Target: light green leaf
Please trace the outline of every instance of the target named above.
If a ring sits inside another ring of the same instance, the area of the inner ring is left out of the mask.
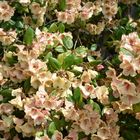
[[[120,48],[120,50],[123,54],[127,55],[131,55],[132,56],[133,55],[132,52],[124,48]]]
[[[23,87],[23,88],[26,94],[28,92],[31,86],[30,79],[29,77],[27,80],[25,80]]]
[[[82,59],[81,58],[76,56],[72,54],[68,55],[64,60],[63,64],[63,68],[66,69],[69,67],[73,66],[71,65],[76,65],[82,63]]]
[[[135,104],[133,106],[133,110],[135,113],[140,112],[140,103]]]
[[[62,33],[65,31],[65,27],[63,23],[59,23],[58,28],[59,32]]]
[[[55,49],[55,51],[60,52],[58,53],[62,53],[66,51],[64,49],[63,46],[57,46]]]
[[[67,49],[72,49],[73,45],[73,41],[72,41],[71,37],[67,36],[65,37],[64,37],[62,41],[63,41],[64,47]]]
[[[52,135],[53,135],[56,129],[55,123],[53,122],[51,122],[48,128],[48,133]]]
[[[101,113],[101,109],[99,105],[97,103],[90,99],[88,102],[91,106],[92,104],[93,109],[99,113]]]
[[[30,27],[28,27],[24,35],[23,40],[24,41],[26,45],[31,45],[34,38],[34,30]]]
[[[49,29],[49,32],[56,32],[58,29],[57,25],[55,24],[57,23],[52,23]]]
[[[48,66],[49,64],[53,69],[54,70],[59,70],[61,68],[61,64],[60,63],[56,58],[50,57],[49,60]]]
[[[90,49],[93,51],[95,51],[97,49],[97,45],[96,44],[92,44]]]
[[[80,108],[82,105],[83,98],[79,87],[75,89],[74,90],[73,98],[77,106],[78,105]]]
[[[64,11],[66,8],[66,0],[59,0],[59,7],[61,11]]]

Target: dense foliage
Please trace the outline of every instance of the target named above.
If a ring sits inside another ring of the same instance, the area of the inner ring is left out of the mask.
[[[92,140],[140,140],[140,37],[140,0],[0,0],[0,139],[3,140]]]

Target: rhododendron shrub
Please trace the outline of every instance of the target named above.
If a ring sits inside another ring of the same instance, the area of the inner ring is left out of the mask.
[[[140,27],[140,0],[0,0],[0,139],[3,140],[140,140]]]

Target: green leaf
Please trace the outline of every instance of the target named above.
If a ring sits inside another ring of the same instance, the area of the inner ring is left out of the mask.
[[[125,27],[123,26],[119,26],[115,31],[115,35],[117,39],[120,39],[122,35],[126,33]]]
[[[79,101],[81,97],[81,92],[79,87],[74,90],[74,94],[73,97],[75,101]]]
[[[6,31],[11,30],[9,29],[15,27],[15,21],[11,20],[7,21],[5,21],[4,24],[2,24],[0,25],[2,29],[3,28],[4,30],[8,30]]]
[[[6,53],[6,57],[8,64],[10,64],[12,66],[16,63],[18,62],[17,57],[18,56],[14,56],[12,52],[10,51]]]
[[[95,51],[97,49],[97,45],[96,44],[92,44],[90,49],[93,51]]]
[[[73,45],[73,42],[71,37],[67,36],[62,39],[62,40],[65,48],[68,49],[72,49]]]
[[[10,100],[14,98],[11,94],[12,92],[12,90],[10,89],[1,89],[0,91],[0,95],[4,96],[3,97],[3,98],[2,102],[5,103],[6,103]]]
[[[64,60],[63,65],[62,65],[64,69],[68,69],[66,68],[73,66],[71,65],[76,65],[82,63],[82,59],[78,57],[74,56],[76,55],[71,54],[67,56]]]
[[[61,68],[61,64],[60,63],[56,58],[50,57],[49,60],[48,65],[50,65],[51,66],[53,70],[59,70]]]
[[[36,133],[36,137],[40,137],[43,136],[43,132],[41,131],[40,131]]]
[[[87,60],[90,62],[91,62],[95,61],[94,57],[90,56],[87,56]]]
[[[86,138],[86,134],[84,132],[80,132],[79,134],[78,132],[78,140],[82,140],[80,139]]]
[[[83,98],[79,87],[75,88],[77,89],[74,89],[73,99],[75,102],[77,106],[81,107],[82,105]]]
[[[90,62],[90,65],[97,65],[102,63],[102,61],[100,60],[94,60]]]
[[[22,28],[24,28],[24,24],[20,21],[17,21],[15,26],[18,28],[24,29]]]
[[[25,80],[23,87],[23,88],[26,94],[28,92],[31,86],[30,79],[29,77],[27,80]]]
[[[65,31],[65,25],[63,23],[59,23],[58,28],[59,32],[62,33]]]
[[[93,108],[94,110],[100,113],[101,113],[101,109],[99,105],[100,104],[98,104],[95,102],[94,101]]]
[[[31,45],[34,38],[34,30],[30,27],[28,27],[24,35],[23,40],[24,41],[26,45]]]
[[[88,102],[88,104],[92,105],[93,109],[99,113],[101,113],[101,109],[99,105],[97,103],[90,99]]]
[[[114,56],[111,61],[111,62],[113,65],[117,65],[121,63],[121,61],[119,59],[118,55],[114,55]]]
[[[86,56],[88,50],[89,49],[84,46],[79,46],[81,47],[77,47],[75,50],[76,54],[79,56]]]
[[[66,9],[66,0],[59,0],[59,8],[62,12],[63,11]]]
[[[52,23],[50,27],[49,28],[49,32],[52,32],[53,33],[57,31],[58,29],[57,25],[55,24],[57,23]]]
[[[66,52],[65,51],[64,49],[63,46],[60,46],[60,45],[56,47],[55,50],[56,51],[60,53]]]
[[[128,55],[132,55],[130,56],[134,55],[130,52],[132,51],[130,51],[125,48],[120,48],[120,50],[123,54]]]
[[[49,135],[53,135],[56,129],[55,123],[53,122],[52,121],[49,125],[48,130]]]
[[[71,54],[67,56],[64,60],[62,67],[65,69],[73,65],[74,63],[74,55]]]
[[[139,136],[139,135],[135,130],[131,129],[126,129],[128,130],[124,130],[123,129],[122,134],[124,138],[124,140],[138,140]]]
[[[133,106],[133,110],[135,113],[140,112],[140,103],[135,104]]]

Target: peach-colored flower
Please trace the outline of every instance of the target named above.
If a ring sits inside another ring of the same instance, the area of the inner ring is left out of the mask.
[[[84,98],[88,98],[90,96],[92,98],[96,98],[95,90],[94,86],[87,83],[86,82],[85,86],[80,85],[79,87],[82,92],[82,93],[84,97]]]
[[[13,116],[13,122],[17,125],[19,126],[23,124],[24,122],[24,120],[22,119],[17,118]]]
[[[119,90],[120,94],[125,95],[129,94],[134,95],[136,95],[136,88],[135,84],[127,80],[121,80],[121,82],[118,86],[118,92]]]
[[[20,128],[24,134],[25,133],[27,135],[34,134],[35,132],[35,130],[32,124],[31,126],[29,123],[26,123],[22,125],[21,124]]]
[[[30,4],[31,1],[29,0],[19,0],[19,4],[20,2],[21,4],[26,5]]]
[[[9,5],[7,1],[0,1],[0,13],[3,13],[1,14],[0,15],[0,20],[7,21],[9,21],[14,14],[14,8],[13,8]]]
[[[19,140],[21,139],[17,136],[19,135],[17,135],[13,137],[13,140]]]
[[[33,73],[33,74],[38,72],[38,71],[44,67],[45,67],[45,63],[38,59],[36,60],[37,59],[33,59],[27,63],[29,63],[29,71]]]
[[[6,128],[5,124],[3,120],[0,120],[0,131],[2,131],[6,129]]]
[[[76,132],[72,130],[71,130],[68,135],[69,136],[64,137],[64,139],[62,140],[78,140],[78,136],[77,132]]]
[[[91,74],[89,72],[85,71],[84,71],[81,77],[82,82],[89,83],[91,82]]]
[[[0,113],[3,114],[4,113],[10,115],[14,110],[12,105],[8,103],[3,103],[1,104],[0,105]]]
[[[105,17],[106,18],[110,20],[112,20],[112,16],[113,18],[117,13],[118,9],[118,5],[117,0],[111,1],[107,1],[106,3],[106,0],[103,0],[103,3],[102,12]]]
[[[104,108],[103,113],[104,113],[106,118],[106,122],[109,124],[116,123],[118,120],[118,114],[111,108]]]
[[[101,123],[100,119],[100,115],[96,112],[92,110],[92,107],[87,105],[84,110],[80,110],[78,111],[79,115],[79,119],[78,122],[77,122],[82,130],[83,131],[84,131],[86,135],[90,134],[91,133],[95,133],[99,127],[100,123]]]
[[[46,134],[45,136],[39,137],[35,137],[35,140],[50,140],[50,139]]]
[[[97,98],[100,102],[104,104],[108,104],[109,102],[109,96],[108,98],[109,93],[108,88],[106,86],[102,86],[100,87],[96,87],[95,92]]]
[[[114,69],[110,67],[109,67],[107,72],[106,73],[107,77],[111,78],[115,78],[116,77],[116,73],[115,69]]]
[[[95,134],[94,133],[91,137],[91,140],[104,140],[102,138]]]
[[[124,104],[132,106],[130,105],[132,105],[140,102],[140,97],[136,96],[137,95],[128,94],[127,95],[123,95],[121,98],[121,100]]]
[[[70,109],[62,109],[62,112],[66,119],[66,120],[70,120],[77,121],[79,118],[79,114],[76,112],[78,111],[73,108],[68,108]]]
[[[125,60],[126,61],[122,61],[124,62],[120,64],[120,68],[124,69],[123,70],[123,74],[126,76],[131,75],[132,76],[136,76],[136,70],[133,64]]]
[[[40,4],[36,2],[32,2],[30,6],[31,12],[36,15],[41,14],[43,10],[43,9],[40,5]]]
[[[63,136],[62,133],[56,130],[53,135],[51,139],[52,140],[63,140]]]
[[[105,139],[103,140],[109,139],[110,135],[109,129],[106,127],[102,127],[98,129],[97,134],[100,138]]]
[[[8,102],[10,103],[14,106],[20,109],[22,109],[23,105],[23,102],[20,95],[19,96],[15,96],[17,97],[13,99]]]

